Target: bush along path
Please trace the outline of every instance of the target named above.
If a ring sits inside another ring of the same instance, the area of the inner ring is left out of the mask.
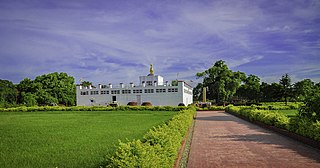
[[[178,152],[181,146],[181,143],[193,121],[193,118],[195,114],[195,109],[182,110],[169,121],[159,126],[155,127],[148,132],[144,135],[143,139],[139,140],[135,140],[128,142],[120,142],[116,152],[113,156],[107,159],[107,163],[106,167],[165,167],[169,168],[173,167],[175,162],[178,155]]]
[[[320,151],[304,144],[260,127],[251,123],[222,111],[198,111],[197,114],[188,163],[188,168],[227,167],[320,167]]]
[[[248,107],[242,107],[228,106],[226,109],[227,112],[236,113],[234,114],[240,115],[247,118],[248,120],[253,121],[258,121],[270,126],[274,126],[278,128],[287,130],[293,133],[295,133],[304,137],[311,138],[309,139],[316,141],[319,145],[320,143],[320,122],[316,120],[317,121],[314,121],[305,117],[301,117],[299,116],[290,118],[285,115],[280,113],[267,110],[259,110],[254,108]]]

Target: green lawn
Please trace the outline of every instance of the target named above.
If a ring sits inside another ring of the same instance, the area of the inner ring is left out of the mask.
[[[146,111],[142,112],[132,111],[102,112],[91,112],[0,112],[0,167],[92,167],[96,167],[104,161],[106,156],[115,152],[115,147],[118,143],[118,139],[124,140],[139,139],[152,127],[170,119],[177,112],[156,112]]]
[[[297,115],[298,111],[299,110],[296,109],[292,110],[274,110],[277,111],[286,115],[289,117],[293,117]]]

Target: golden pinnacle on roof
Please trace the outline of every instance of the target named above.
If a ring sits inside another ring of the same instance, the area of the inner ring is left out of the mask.
[[[150,75],[154,75],[153,65],[151,63],[150,66]]]

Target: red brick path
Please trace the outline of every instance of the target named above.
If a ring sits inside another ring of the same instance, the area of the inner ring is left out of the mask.
[[[286,137],[259,127],[243,120],[221,111],[205,111],[203,112],[197,112],[197,116],[191,147],[188,164],[188,168],[219,167],[291,167],[302,167],[306,168],[315,167],[320,167],[320,151]]]

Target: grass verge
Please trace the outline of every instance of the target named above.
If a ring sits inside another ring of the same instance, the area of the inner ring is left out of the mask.
[[[114,153],[119,139],[123,141],[135,139],[141,139],[146,132],[154,126],[159,125],[170,119],[176,114],[175,112],[137,111],[97,112],[90,111],[76,112],[38,112],[26,113],[6,112],[0,113],[0,167],[98,167],[105,159],[105,155],[109,155]]]

